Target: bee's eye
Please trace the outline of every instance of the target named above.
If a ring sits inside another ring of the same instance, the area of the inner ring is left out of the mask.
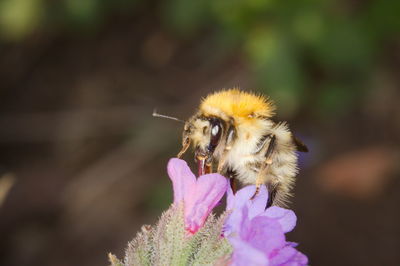
[[[213,136],[215,136],[219,133],[220,129],[219,125],[216,125],[212,127],[211,134]]]
[[[213,152],[216,147],[218,144],[219,143],[222,132],[222,129],[221,124],[219,120],[212,120],[211,122],[210,120],[211,128],[211,134],[210,143],[208,148],[210,152]]]

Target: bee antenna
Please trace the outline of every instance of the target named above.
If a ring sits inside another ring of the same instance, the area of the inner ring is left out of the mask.
[[[182,120],[175,117],[164,115],[157,113],[157,111],[158,110],[154,109],[152,115],[154,117],[164,118],[177,121],[180,122],[184,123],[186,122]]]

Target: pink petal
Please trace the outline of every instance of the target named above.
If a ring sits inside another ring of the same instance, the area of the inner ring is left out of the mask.
[[[229,185],[227,192],[227,205],[226,210],[230,213],[225,223],[224,234],[225,236],[229,236],[231,233],[240,231],[240,223],[244,220],[243,215],[243,209],[247,202],[249,198],[248,197],[251,193],[251,188],[244,187],[240,190],[234,195],[232,190]],[[245,192],[249,189],[249,193]],[[244,192],[241,190],[245,190]],[[247,218],[247,211],[246,216]]]
[[[173,158],[169,160],[167,168],[168,174],[173,184],[174,198],[174,205],[184,200],[186,194],[191,192],[193,190],[196,183],[196,178],[194,174],[193,174],[185,161],[177,158]]]
[[[272,257],[270,257],[271,261],[271,264],[276,265],[300,266],[307,265],[308,263],[308,258],[303,254],[295,249],[289,245],[285,247],[281,249],[280,249],[276,255]]]
[[[204,223],[206,219],[212,210],[224,195],[228,187],[228,183],[225,177],[224,177],[219,174],[208,174],[199,177],[195,186],[194,190],[190,193],[185,194],[185,214],[187,229],[192,232],[196,232]]]
[[[249,217],[250,219],[264,212],[268,199],[268,193],[265,185],[262,185],[258,194],[253,200],[250,200],[254,194],[256,190],[256,185],[250,185],[240,189],[234,196],[231,188],[228,189],[227,198],[227,210],[241,209],[246,203],[249,208]]]
[[[264,212],[267,204],[268,198],[268,193],[265,185],[262,185],[258,194],[253,200],[249,201],[250,203],[251,201],[251,206],[249,209],[249,219],[251,219],[256,216]],[[255,186],[250,186],[254,188],[254,192],[253,193],[250,197],[252,197],[255,192]]]
[[[276,220],[267,218],[267,217],[258,216],[252,219],[250,225],[245,230],[241,232],[242,239],[246,239],[252,246],[264,252],[264,254],[270,255],[275,250],[279,250],[285,246],[285,236],[279,224]]]
[[[235,205],[235,195],[233,193],[231,186],[228,186],[227,192],[227,196],[226,201],[227,201],[226,206],[226,210],[233,210]]]
[[[264,184],[261,188],[259,193],[255,199],[251,200],[251,197],[254,195],[256,188],[253,184],[245,187],[241,189],[234,195],[230,187],[228,188],[227,195],[227,205],[226,210],[232,212],[227,219],[225,228],[224,233],[227,237],[231,233],[240,229],[240,222],[244,219],[251,219],[263,213],[265,209],[267,203],[268,197],[268,193]],[[247,208],[246,217],[243,217],[243,213],[241,210],[246,206]]]
[[[251,186],[247,186],[237,191],[233,199],[233,203],[229,203],[228,201],[228,206],[232,206],[232,209],[239,209],[243,207],[250,199],[254,194],[255,192],[255,186],[253,185],[249,185]]]
[[[281,226],[284,233],[291,232],[289,231],[293,230],[296,225],[297,218],[294,212],[291,210],[286,209],[275,206],[273,206],[269,208],[261,215],[267,217],[272,218],[277,220]]]
[[[237,239],[233,238],[229,240],[233,247],[234,247],[234,251],[232,257],[232,262],[229,266],[249,266],[247,265],[256,266],[264,266],[269,265],[269,263],[268,259],[264,253],[260,250],[257,249],[253,247],[249,244],[244,241]]]

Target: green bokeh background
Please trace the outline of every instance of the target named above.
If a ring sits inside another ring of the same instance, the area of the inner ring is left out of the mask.
[[[373,88],[371,80],[383,65],[378,65],[385,55],[385,47],[397,41],[400,28],[400,20],[398,14],[400,4],[395,1],[322,1],[312,0],[296,1],[252,0],[248,1],[240,0],[193,1],[183,0],[159,1],[124,0],[113,1],[99,0],[66,0],[56,1],[34,0],[1,0],[0,5],[0,22],[1,36],[4,41],[22,42],[37,32],[55,33],[66,32],[77,34],[89,34],[101,28],[112,15],[132,16],[148,10],[149,5],[164,29],[176,38],[182,40],[195,40],[203,35],[213,43],[214,49],[220,49],[221,57],[233,49],[244,58],[255,75],[259,88],[268,88],[268,94],[280,104],[285,106],[286,115],[290,116],[295,115],[304,104],[316,105],[315,112],[340,114],[351,107],[351,103],[360,98]]]

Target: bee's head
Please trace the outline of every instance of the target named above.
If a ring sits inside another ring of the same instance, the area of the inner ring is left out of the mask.
[[[183,154],[191,143],[195,150],[195,157],[197,161],[204,160],[206,164],[210,164],[214,154],[221,140],[222,134],[223,136],[224,124],[225,124],[223,120],[217,117],[208,117],[200,115],[196,115],[185,123],[183,134],[183,146],[182,150],[178,156]]]

